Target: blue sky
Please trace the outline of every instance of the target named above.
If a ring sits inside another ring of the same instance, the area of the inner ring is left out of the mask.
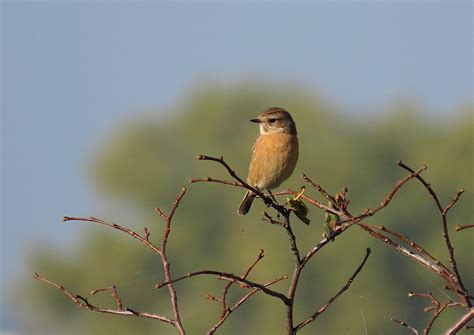
[[[432,118],[443,118],[463,104],[473,101],[472,3],[468,1],[445,1],[364,2],[320,1],[295,3],[207,2],[124,2],[1,1],[1,5],[2,216],[1,267],[2,281],[19,272],[29,245],[38,241],[58,244],[58,250],[67,250],[77,231],[72,225],[60,225],[60,218],[66,214],[88,215],[97,208],[95,194],[84,173],[84,165],[94,152],[95,145],[108,136],[107,132],[136,113],[151,108],[158,110],[174,104],[193,86],[208,78],[236,80],[250,76],[283,82],[290,80],[300,81],[317,90],[344,107],[348,113],[376,112],[377,108],[393,100],[404,97],[417,99],[432,110]]]

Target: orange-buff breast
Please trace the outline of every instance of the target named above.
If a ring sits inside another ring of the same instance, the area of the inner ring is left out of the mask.
[[[298,141],[297,136],[284,133],[276,133],[272,134],[259,135],[255,143],[247,180],[250,185],[255,186],[261,189],[267,188],[272,189],[277,187],[283,182],[290,177],[296,165],[298,158]]]

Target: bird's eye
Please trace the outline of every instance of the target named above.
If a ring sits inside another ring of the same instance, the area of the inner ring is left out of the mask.
[[[271,124],[275,123],[276,121],[276,119],[274,118],[270,118],[269,121]]]

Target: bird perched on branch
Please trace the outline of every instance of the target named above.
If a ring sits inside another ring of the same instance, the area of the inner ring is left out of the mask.
[[[271,107],[266,109],[255,119],[249,121],[258,123],[260,128],[260,133],[253,146],[252,156],[247,179],[248,184],[261,190],[265,189],[270,190],[275,188],[290,177],[296,165],[298,158],[298,143],[296,126],[289,112],[279,107]],[[247,191],[238,209],[239,215],[244,215],[248,213],[257,194]]]

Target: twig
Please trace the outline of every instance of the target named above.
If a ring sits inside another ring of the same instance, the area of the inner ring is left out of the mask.
[[[77,221],[90,222],[107,226],[116,229],[125,233],[140,241],[146,245],[151,249],[157,253],[161,255],[161,251],[158,247],[148,240],[149,234],[146,230],[145,233],[145,237],[144,237],[132,230],[128,228],[122,226],[115,223],[108,222],[104,220],[93,217],[87,217],[89,218],[81,217],[74,217],[64,216],[63,219],[64,222],[71,221]]]
[[[418,335],[419,335],[419,333],[416,329],[405,322],[397,320],[398,319],[391,318],[391,322],[392,321],[399,324],[404,327],[408,328],[409,330],[413,332],[413,334]]]
[[[328,301],[325,305],[318,309],[315,313],[305,320],[298,324],[295,328],[296,332],[302,328],[315,320],[320,314],[324,313],[329,306],[342,294],[348,289],[354,280],[356,276],[357,276],[364,266],[371,252],[371,248],[367,248],[366,253],[362,262],[358,267],[353,274],[348,280],[344,286],[339,290],[339,292],[330,299]]]
[[[459,330],[461,330],[463,326],[467,325],[468,322],[474,318],[474,308],[470,308],[467,313],[460,318],[453,326],[446,331],[446,335],[452,335],[456,334]]]
[[[124,308],[121,300],[117,292],[116,286],[114,284],[113,286],[104,288],[100,288],[92,290],[90,294],[94,295],[100,292],[107,291],[111,291],[111,295],[114,300],[115,300],[117,307],[119,310],[123,310]]]
[[[211,177],[207,177],[205,178],[196,178],[190,179],[189,183],[207,182],[211,182],[223,184],[240,187],[244,187],[241,183],[233,181],[228,180],[224,180],[212,178]]]
[[[253,289],[252,291],[248,293],[238,301],[231,307],[227,307],[223,314],[221,316],[217,323],[209,330],[207,334],[210,335],[214,334],[215,332],[224,322],[230,315],[230,314],[238,308],[244,303],[253,295],[259,291],[258,289]],[[289,277],[285,275],[285,276],[275,279],[267,283],[263,284],[264,287],[267,287],[276,283],[280,281],[288,278]]]
[[[330,201],[335,207],[337,209],[339,209],[339,205],[334,196],[330,195],[322,186],[316,183],[304,173],[302,173],[301,176],[303,179],[305,181],[312,186],[323,195],[323,197]]]
[[[261,190],[248,184],[236,174],[234,170],[227,164],[222,156],[220,157],[215,157],[204,155],[198,155],[197,158],[199,160],[208,160],[217,162],[222,165],[223,165],[226,170],[229,174],[231,176],[240,183],[241,186],[251,191],[256,194],[263,199],[266,204],[272,207],[276,210],[283,215],[287,215],[287,210],[274,201],[271,197],[266,196]],[[225,184],[230,184],[225,182],[218,181]],[[212,182],[217,182],[217,180],[213,179]]]
[[[406,243],[412,247],[421,254],[422,254],[426,256],[437,263],[437,264],[441,266],[447,271],[449,271],[444,264],[443,264],[436,258],[429,253],[423,248],[421,246],[414,242],[410,239],[402,234],[392,230],[384,226],[374,226],[366,224],[366,226],[383,231],[398,238],[400,240]]]
[[[433,315],[428,322],[423,331],[423,335],[428,335],[435,321],[441,314],[446,308],[458,306],[462,303],[449,301],[443,304],[437,299],[434,296],[431,292],[425,293],[421,293],[410,291],[408,295],[410,297],[419,297],[429,299],[432,304],[424,309],[425,312],[429,312],[433,311]]]
[[[411,173],[405,177],[399,180],[388,194],[384,198],[382,202],[376,207],[372,209],[367,209],[362,213],[354,217],[346,213],[342,216],[347,218],[343,222],[342,220],[341,224],[353,221],[367,218],[372,216],[389,205],[396,193],[409,181],[414,178],[418,178],[422,172],[423,172],[427,169],[427,165],[423,165],[418,171],[410,170]]]
[[[260,248],[260,251],[255,261],[249,266],[241,278],[246,279],[250,273],[260,260],[263,259],[264,255],[264,250]],[[234,282],[230,280],[230,282],[226,284],[223,290],[222,301],[223,315],[227,309],[226,299],[227,297],[228,292],[230,288]]]
[[[75,295],[62,285],[56,283],[45,278],[41,276],[37,273],[35,273],[34,278],[56,288],[62,292],[70,298],[79,308],[83,308],[91,310],[97,312],[101,313],[112,314],[122,316],[134,316],[144,318],[155,319],[172,325],[176,327],[177,326],[176,321],[160,315],[143,312],[132,311],[131,309],[127,308],[118,309],[118,310],[106,308],[99,307],[92,304],[85,298],[79,295]]]
[[[184,196],[186,192],[186,188],[182,188],[181,192],[177,196],[168,216],[159,211],[160,215],[166,222],[166,226],[165,231],[163,234],[161,246],[161,257],[165,275],[166,282],[171,280],[170,264],[167,258],[167,250],[166,248],[168,239],[171,229],[171,225],[174,214]],[[176,322],[176,326],[181,334],[185,334],[185,332],[180,316],[176,291],[171,283],[167,284],[167,285],[171,300],[174,317]]]
[[[213,275],[223,279],[234,281],[260,290],[269,295],[279,299],[286,303],[288,299],[285,295],[276,291],[267,288],[263,285],[255,282],[253,282],[231,273],[224,272],[212,270],[201,270],[199,271],[191,272],[182,276],[169,280],[165,282],[156,284],[155,288],[159,289],[167,285],[186,279],[196,276],[201,275]]]
[[[445,241],[449,254],[449,260],[456,279],[458,285],[460,289],[463,293],[463,299],[466,307],[472,307],[472,304],[469,298],[469,295],[463,283],[459,272],[457,267],[457,263],[455,257],[455,252],[454,248],[451,243],[448,229],[447,224],[447,220],[446,216],[449,210],[458,200],[461,195],[464,191],[463,189],[459,190],[459,191],[453,200],[444,208],[442,206],[436,193],[428,182],[424,178],[419,175],[415,176],[423,185],[427,190],[435,202],[438,209],[440,213],[442,221],[443,233],[443,237]],[[400,160],[396,163],[403,168],[413,173],[414,171]]]
[[[455,227],[455,231],[460,231],[465,229],[472,228],[474,227],[474,224],[469,224],[471,225],[458,225]]]

